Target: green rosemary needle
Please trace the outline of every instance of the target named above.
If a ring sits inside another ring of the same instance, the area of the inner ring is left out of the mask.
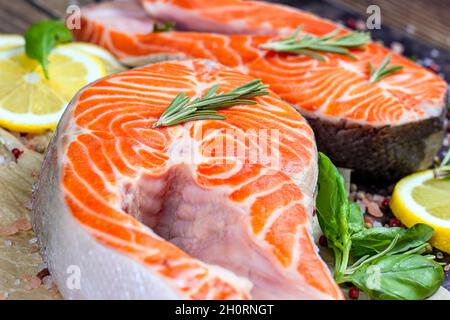
[[[175,26],[175,22],[169,21],[165,22],[161,22],[155,23],[153,28],[153,32],[164,32],[171,31]]]
[[[370,78],[369,82],[372,83],[378,82],[387,76],[394,73],[401,71],[404,67],[400,65],[394,65],[388,66],[392,57],[389,53],[385,58],[379,68],[375,70],[370,62],[368,63],[370,74]]]
[[[351,48],[360,48],[371,41],[369,33],[361,32],[351,32],[335,38],[341,30],[337,29],[323,36],[318,37],[307,34],[300,36],[299,35],[301,28],[298,28],[293,34],[286,38],[269,42],[261,45],[260,48],[281,52],[285,52],[308,55],[318,60],[323,61],[325,60],[319,52],[329,52],[343,55],[355,58],[348,49]]]
[[[449,178],[450,176],[450,148],[445,155],[439,167],[435,168],[434,170],[434,174],[435,178]]]
[[[162,126],[171,126],[191,121],[202,120],[221,120],[227,118],[217,113],[218,110],[237,105],[252,105],[258,102],[248,99],[260,96],[267,95],[269,92],[265,90],[268,86],[262,83],[261,80],[257,79],[240,86],[227,93],[217,93],[220,86],[216,85],[210,88],[202,97],[192,100],[183,93],[179,93],[159,118],[152,126],[154,128]]]

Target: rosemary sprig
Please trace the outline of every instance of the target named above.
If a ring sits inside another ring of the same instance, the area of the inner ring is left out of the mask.
[[[368,63],[370,74],[370,78],[369,82],[373,84],[374,83],[379,81],[387,76],[400,71],[403,69],[403,65],[394,65],[388,66],[392,57],[389,53],[385,58],[382,63],[378,68],[379,69],[374,69],[371,63],[370,62]]]
[[[440,179],[446,178],[450,177],[450,149],[449,149],[443,159],[440,165],[440,166],[435,169],[434,170],[434,174],[435,178]]]
[[[153,32],[165,32],[170,31],[174,28],[176,23],[171,21],[166,21],[168,22],[159,22],[154,24],[153,28]]]
[[[236,105],[252,105],[258,103],[254,100],[248,100],[252,98],[259,96],[267,95],[269,92],[265,90],[268,86],[262,83],[261,80],[257,79],[240,86],[227,93],[217,93],[220,86],[216,85],[210,88],[202,97],[192,100],[183,93],[179,93],[157,121],[151,126],[154,128],[162,126],[171,126],[191,121],[208,119],[213,120],[221,120],[227,118],[217,113],[218,110],[230,107]]]
[[[357,59],[350,53],[349,48],[360,48],[371,41],[369,33],[361,32],[351,32],[335,38],[341,30],[337,29],[321,37],[317,37],[307,34],[300,36],[299,35],[301,28],[298,28],[293,34],[286,38],[269,42],[261,45],[260,48],[281,52],[287,52],[307,55],[321,61],[325,60],[319,52],[328,52],[345,55]]]

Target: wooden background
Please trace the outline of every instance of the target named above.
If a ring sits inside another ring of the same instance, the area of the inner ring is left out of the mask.
[[[326,0],[343,6],[365,16],[368,5],[375,4],[381,7],[382,24],[403,30],[415,30],[414,36],[427,42],[434,46],[443,48],[450,49],[450,0]],[[62,0],[0,0],[0,33],[22,33],[31,22],[51,17],[59,17],[63,16],[66,8],[69,3],[74,3],[84,4],[92,2],[100,2],[92,0],[80,0],[76,1]],[[301,8],[302,0],[297,0],[296,2]]]
[[[330,1],[352,10],[364,16],[367,16],[366,10],[369,5],[378,5],[381,10],[382,24],[398,29],[411,32],[413,30],[412,35],[434,46],[450,50],[450,0],[332,0]]]

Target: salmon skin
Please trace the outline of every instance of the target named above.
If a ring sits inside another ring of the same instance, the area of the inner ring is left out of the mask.
[[[70,299],[253,299],[342,299],[343,295],[317,251],[311,233],[313,197],[317,176],[317,153],[312,130],[299,113],[273,93],[255,99],[257,105],[239,105],[220,111],[226,120],[202,120],[175,126],[152,129],[152,125],[179,92],[191,97],[200,97],[213,85],[219,85],[219,91],[229,91],[253,79],[249,76],[207,60],[180,60],[154,64],[108,77],[84,88],[69,105],[51,142],[34,195],[33,206],[33,223],[39,237],[43,256],[64,297]],[[278,161],[272,162],[226,153],[219,148],[209,148],[214,141],[237,147],[240,142],[247,151],[257,130],[269,130],[271,142],[277,133],[276,145]],[[80,275],[79,287],[73,288],[73,269]]]
[[[115,6],[114,2],[84,8],[82,16],[82,29],[77,31],[78,39],[99,44],[111,51],[125,64],[136,65],[157,61],[187,57],[212,59],[263,80],[282,98],[293,105],[309,120],[316,134],[319,149],[327,153],[338,166],[354,169],[359,176],[373,179],[392,180],[412,172],[429,167],[441,145],[445,130],[445,104],[447,88],[445,81],[426,69],[376,43],[370,43],[361,50],[351,50],[357,61],[341,55],[326,53],[324,63],[307,56],[271,52],[260,49],[260,45],[280,36],[290,34],[301,24],[305,33],[320,36],[338,28],[346,32],[344,28],[328,20],[285,6],[261,2],[234,0],[143,0],[142,4],[149,14],[148,20],[157,19],[174,21],[183,31],[157,33],[139,32],[122,32],[121,25],[133,24],[133,20],[121,13],[106,23],[99,18],[107,6]],[[389,52],[392,56],[391,64],[401,64],[404,70],[373,84],[369,83],[369,62],[375,67],[379,66]],[[129,12],[142,12],[141,4],[132,1],[127,3]]]

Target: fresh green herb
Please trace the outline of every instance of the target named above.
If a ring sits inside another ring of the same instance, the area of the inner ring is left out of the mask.
[[[443,159],[440,165],[440,167],[444,167],[450,165],[450,149],[449,149]]]
[[[307,55],[324,62],[323,56],[318,52],[329,52],[348,56],[356,59],[349,50],[351,48],[360,48],[371,41],[369,33],[359,32],[350,32],[340,36],[336,36],[342,31],[337,29],[323,36],[318,37],[307,34],[300,36],[299,35],[301,28],[298,28],[293,34],[286,38],[269,42],[260,46],[261,48],[281,52],[286,52]]]
[[[379,253],[386,249],[397,235],[399,238],[396,245],[388,254],[394,254],[404,252],[411,249],[418,248],[425,248],[427,241],[429,241],[433,234],[433,228],[430,227],[424,224],[417,224],[409,229],[407,229],[396,227],[387,228],[383,227],[376,227],[363,230],[351,236],[352,244],[351,255],[356,258],[360,258],[367,255],[371,256]]]
[[[370,74],[370,78],[369,82],[373,84],[394,73],[401,71],[404,67],[401,65],[394,65],[388,66],[392,57],[389,53],[385,58],[380,66],[376,69],[375,70],[370,62],[368,63]]]
[[[435,178],[441,179],[450,177],[450,149],[449,149],[443,159],[439,167],[434,170],[434,174]]]
[[[25,45],[26,53],[29,58],[37,60],[41,65],[48,80],[48,66],[49,62],[48,57],[53,48],[58,44],[68,42],[72,40],[73,36],[70,30],[65,25],[63,22],[56,20],[45,20],[33,24],[25,33]]]
[[[337,169],[326,155],[319,153],[319,168],[318,191],[316,199],[316,207],[318,219],[321,229],[328,241],[328,246],[333,250],[335,257],[335,277],[339,277],[346,270],[349,258],[351,243],[349,228],[349,220],[350,208],[347,194],[345,188],[344,180]]]
[[[192,121],[209,119],[212,120],[221,120],[227,118],[217,113],[217,110],[231,107],[237,105],[253,105],[258,102],[249,99],[259,96],[267,95],[269,92],[265,90],[268,86],[264,84],[258,79],[238,87],[227,93],[217,93],[219,86],[216,85],[210,88],[206,94],[200,98],[192,100],[183,93],[178,94],[161,116],[152,126],[154,128],[162,126],[170,126],[187,122]]]
[[[346,282],[351,282],[361,290],[367,293],[372,299],[383,300],[404,300],[402,299],[415,300],[424,299],[430,296],[439,288],[443,281],[444,276],[442,267],[436,262],[424,256],[417,254],[400,254],[383,256],[369,263],[362,266],[353,273],[342,278],[341,281]]]
[[[165,32],[173,30],[174,26],[175,28],[176,23],[171,21],[166,21],[168,22],[159,22],[154,24],[153,32]]]
[[[350,233],[353,234],[360,232],[360,231],[364,230],[364,222],[363,213],[360,206],[357,203],[354,202],[350,203],[350,209],[348,222],[349,228]]]
[[[369,294],[374,299],[423,299],[434,293],[443,281],[443,271],[441,266],[433,260],[435,256],[423,256],[429,246],[427,242],[433,234],[433,228],[423,224],[418,224],[409,229],[380,227],[365,229],[361,210],[356,203],[349,203],[344,184],[344,180],[328,157],[319,152],[319,187],[316,201],[317,215],[320,226],[335,256],[334,276],[338,284],[350,282]],[[353,259],[357,259],[352,265],[348,265]]]

